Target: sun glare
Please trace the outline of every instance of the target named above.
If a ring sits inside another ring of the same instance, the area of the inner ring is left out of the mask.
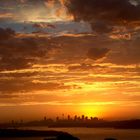
[[[102,111],[101,107],[92,105],[84,105],[86,106],[82,106],[80,109],[80,113],[81,113],[89,118],[92,117],[101,117],[101,111],[102,113],[101,109]]]

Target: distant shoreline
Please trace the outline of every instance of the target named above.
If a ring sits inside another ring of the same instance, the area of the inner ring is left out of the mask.
[[[106,128],[123,129],[140,129],[140,119],[136,119],[138,120],[131,120],[117,121],[113,121],[97,120],[61,120],[53,121],[47,120],[35,121],[24,123],[16,123],[18,122],[12,123],[8,123],[0,124],[0,128],[15,128],[32,127],[40,127],[57,128],[72,128],[76,127],[87,128]]]

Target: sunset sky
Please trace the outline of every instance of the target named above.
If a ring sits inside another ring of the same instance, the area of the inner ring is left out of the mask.
[[[96,116],[101,118],[114,119],[123,119],[140,118],[140,32],[140,0],[52,0],[0,0],[0,121],[8,121],[14,119],[20,119],[27,120],[44,118],[42,116],[52,117],[66,115],[70,114],[71,116],[78,115]]]

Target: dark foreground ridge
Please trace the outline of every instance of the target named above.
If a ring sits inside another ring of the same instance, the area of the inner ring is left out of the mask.
[[[31,130],[27,130],[11,129],[0,129],[0,139],[3,138],[19,138],[34,137],[41,137],[45,139],[43,140],[80,140],[79,138],[75,137],[68,133],[59,131],[47,131]],[[106,138],[103,140],[116,140],[118,139],[112,138]]]
[[[45,131],[31,130],[27,130],[11,129],[0,129],[0,138],[4,138],[9,137],[9,138],[24,137],[42,137],[46,138],[43,140],[53,140],[51,139],[56,140],[79,140],[79,139],[65,132],[57,131]]]

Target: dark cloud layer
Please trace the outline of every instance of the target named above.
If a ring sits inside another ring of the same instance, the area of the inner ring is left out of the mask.
[[[102,63],[105,62],[109,63],[126,65],[131,64],[140,64],[140,50],[139,52],[140,39],[138,38],[131,40],[120,42],[105,38],[92,36],[66,36],[48,37],[47,34],[23,34],[17,33],[13,30],[9,29],[4,29],[0,28],[1,31],[0,36],[0,73],[0,89],[1,93],[0,94],[4,97],[3,93],[7,97],[11,95],[13,97],[13,93],[17,93],[35,91],[44,90],[48,91],[49,90],[62,90],[80,88],[79,86],[73,85],[66,85],[60,79],[56,77],[56,73],[53,73],[54,69],[49,73],[46,69],[45,74],[51,76],[49,79],[48,77],[42,81],[41,77],[45,77],[41,74],[42,67],[40,71],[34,72],[35,68],[31,67],[35,64],[44,64],[42,65],[51,64],[82,64],[80,65],[70,65],[68,68],[68,72],[65,73],[61,72],[67,77],[71,72],[86,71],[98,71],[106,68],[97,65],[95,61],[102,59]],[[22,70],[30,68],[30,72],[27,71],[22,73],[18,71],[13,74],[9,72],[6,74],[3,72],[6,70]],[[35,77],[40,77],[36,80]],[[59,54],[55,52],[60,51]],[[58,83],[55,81],[59,79]]]
[[[87,21],[92,24],[91,25],[95,31],[99,32],[103,31],[107,32],[111,31],[113,26],[124,25],[134,24],[140,22],[140,5],[134,5],[128,0],[87,0],[89,1],[81,0],[69,0],[66,4],[67,7],[69,12],[74,15],[76,21],[77,20],[82,20]],[[100,27],[103,30],[99,30]]]
[[[84,63],[76,66],[69,66],[68,69],[70,71],[86,71],[90,70],[103,69],[107,68],[108,67],[97,65],[95,65],[87,64]]]
[[[140,59],[138,58],[140,57],[139,52],[140,39],[138,37],[132,40],[124,41],[123,43],[109,39],[98,37],[90,36],[74,37],[63,36],[50,38],[46,36],[40,36],[33,34],[29,35],[23,34],[18,34],[14,32],[16,31],[9,29],[4,29],[0,28],[1,31],[0,36],[0,71],[9,70],[17,70],[21,69],[30,68],[35,64],[39,64],[44,63],[46,64],[51,63],[62,63],[66,64],[71,63],[81,63],[88,58],[95,61],[99,59],[106,58],[104,62],[111,62],[117,64],[138,64]]]
[[[40,83],[42,82],[31,82],[33,81],[25,78],[14,78],[16,79],[12,79],[0,80],[0,96],[4,94],[13,96],[10,94],[17,93],[28,92],[33,91],[31,92],[35,91],[39,91],[44,90],[48,91],[57,90],[62,90],[76,88],[76,86],[75,85],[69,86],[64,84],[64,83],[48,82]]]
[[[119,46],[115,48],[112,48],[113,51],[112,52],[108,57],[107,60],[108,61],[115,64],[128,65],[134,64],[139,65],[140,63],[140,39],[138,36],[138,38],[128,41],[126,41],[121,44],[120,43],[120,48]]]
[[[0,34],[0,70],[11,70],[27,68],[31,67],[31,66],[39,61],[41,60],[39,59],[48,59],[51,53],[51,51],[56,49],[57,51],[58,45],[53,44],[53,46],[47,37],[37,37],[36,36],[30,37],[26,36],[26,35],[22,37],[18,37],[18,33],[17,35],[12,29],[4,29],[0,28],[1,33]]]
[[[15,36],[15,31],[9,28],[3,29],[4,28],[0,28],[0,41],[2,41],[6,39],[13,38],[11,37]]]
[[[106,55],[109,51],[109,49],[107,48],[93,48],[89,49],[89,50],[87,54],[87,57],[91,59],[96,60],[100,59],[106,56]]]

